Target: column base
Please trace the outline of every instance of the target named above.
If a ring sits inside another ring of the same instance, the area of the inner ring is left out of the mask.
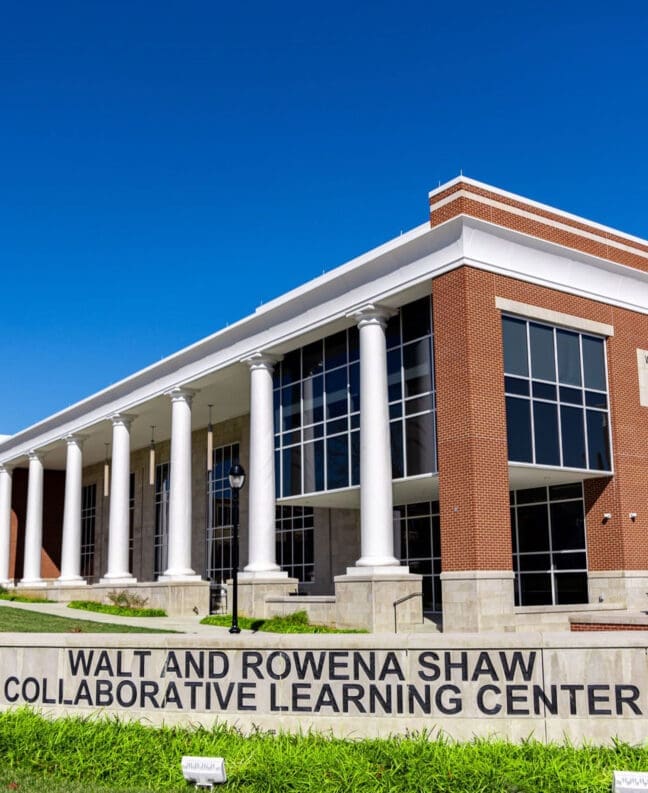
[[[25,589],[40,588],[38,589],[47,588],[48,582],[41,578],[36,579],[23,579],[17,583],[17,588]]]
[[[84,578],[80,577],[72,577],[64,579],[60,578],[53,582],[53,586],[58,587],[80,587],[87,586],[87,582]]]
[[[613,605],[624,604],[628,610],[638,611],[648,611],[648,570],[617,570],[615,571],[588,571],[588,582],[589,602],[593,604],[599,603],[607,605]]]
[[[239,572],[238,577],[239,583],[243,581],[247,582],[258,581],[285,581],[288,577],[288,573],[278,568],[275,570],[263,570],[255,571],[245,568],[243,572]]]
[[[0,586],[6,589],[16,588],[15,587],[15,583],[13,579],[8,579],[4,580],[0,580]]]
[[[189,582],[202,580],[201,576],[192,571],[187,572],[183,571],[178,572],[166,571],[164,574],[158,577],[158,581],[163,583],[168,582]]]
[[[401,576],[410,574],[408,566],[396,564],[390,565],[360,566],[346,567],[346,576],[351,577],[358,577],[365,578],[368,576],[375,576],[379,577],[386,576]]]
[[[336,626],[342,628],[363,629],[375,633],[394,633],[406,626],[409,631],[412,625],[422,624],[423,619],[422,602],[422,575],[410,574],[407,566],[366,568],[360,567],[347,568],[347,574],[334,577],[336,604]]]
[[[122,573],[118,574],[107,574],[99,580],[99,584],[106,585],[118,585],[129,586],[137,583],[137,579],[129,573]]]
[[[289,578],[287,572],[280,570],[280,575],[268,574],[264,575],[260,574],[238,573],[238,609],[239,615],[264,619],[272,615],[268,614],[266,610],[266,598],[286,596],[298,592],[298,578]],[[226,582],[228,611],[230,614],[232,609],[232,600],[233,584],[231,579]]]
[[[510,571],[457,571],[441,573],[443,621],[443,632],[511,631],[515,630],[514,602],[514,573]]]
[[[272,567],[251,565],[247,565],[239,574],[239,579],[243,576],[256,576],[266,578],[285,578],[289,575],[287,572],[282,570],[278,565]]]

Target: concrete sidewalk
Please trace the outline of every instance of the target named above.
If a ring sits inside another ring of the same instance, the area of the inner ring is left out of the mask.
[[[211,635],[215,636],[229,631],[227,628],[199,624],[203,616],[179,617],[125,617],[69,608],[65,603],[22,603],[8,600],[0,599],[0,607],[9,607],[72,619],[80,619],[97,622],[173,631],[189,634]]]

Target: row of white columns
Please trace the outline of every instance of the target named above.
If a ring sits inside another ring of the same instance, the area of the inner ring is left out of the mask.
[[[369,569],[386,570],[400,565],[394,555],[392,520],[391,456],[389,430],[385,328],[390,311],[369,304],[353,314],[359,328],[360,346],[360,400],[361,556],[355,566],[365,572]],[[275,540],[275,485],[273,407],[273,370],[278,358],[258,353],[244,360],[250,368],[250,451],[248,477],[249,485],[249,560],[244,572],[251,577],[285,576],[276,563]],[[168,551],[168,567],[161,580],[182,581],[197,579],[191,560],[192,499],[191,446],[191,406],[195,391],[183,388],[171,390],[171,456]],[[136,581],[129,569],[129,522],[130,426],[135,417],[127,414],[112,415],[112,466],[111,471],[107,570],[101,582],[125,585]],[[67,449],[64,509],[60,585],[78,585],[86,583],[80,574],[83,435],[70,435],[65,438]],[[29,454],[29,469],[23,577],[19,585],[31,587],[46,585],[41,573],[44,468],[42,453],[34,451]],[[12,468],[0,464],[0,584],[9,584],[9,565]]]

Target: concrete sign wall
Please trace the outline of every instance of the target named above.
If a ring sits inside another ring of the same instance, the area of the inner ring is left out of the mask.
[[[635,633],[460,636],[267,636],[244,634],[237,638],[215,631],[213,643],[184,636],[32,636],[4,634],[0,662],[0,708],[28,705],[51,714],[100,712],[159,723],[211,724],[223,720],[244,729],[303,730],[310,728],[359,737],[417,730],[440,731],[460,739],[493,734],[516,740],[532,735],[538,739],[606,742],[614,737],[641,743],[648,731],[648,642]]]

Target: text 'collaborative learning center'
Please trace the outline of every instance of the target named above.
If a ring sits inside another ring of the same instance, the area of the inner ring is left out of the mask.
[[[648,606],[648,242],[643,240],[461,176],[431,192],[427,222],[263,306],[247,318],[0,442],[0,583],[60,600],[105,598],[109,592],[131,590],[178,616],[226,607],[233,560],[231,465],[239,461],[247,476],[240,494],[239,611],[259,618],[305,610],[315,622],[380,631],[413,630],[432,614],[445,632],[566,628],[575,615],[632,613]]]

